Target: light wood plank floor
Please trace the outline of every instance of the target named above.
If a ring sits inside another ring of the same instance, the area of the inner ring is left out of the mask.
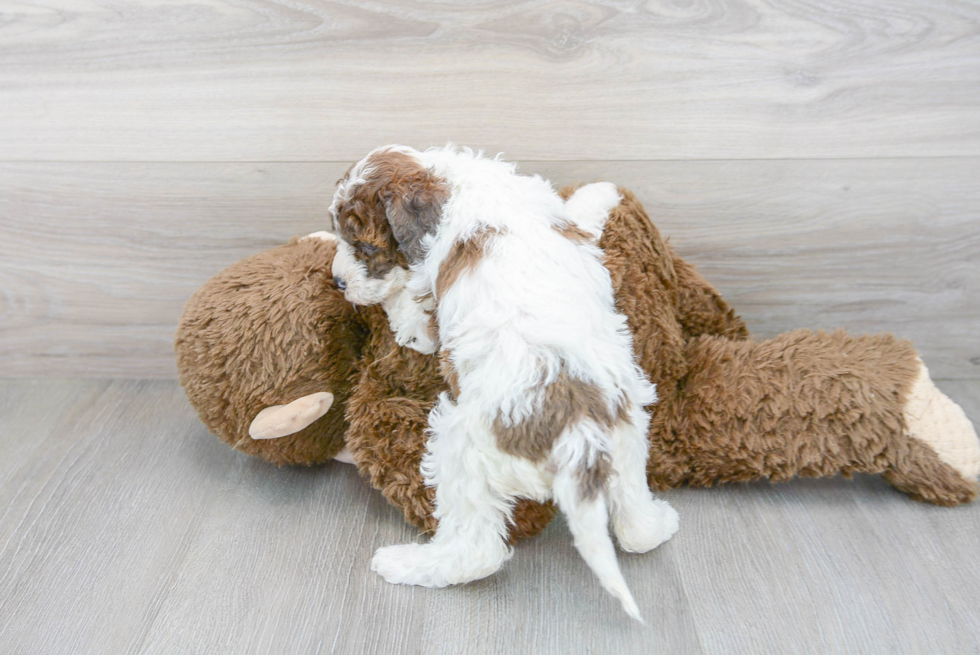
[[[174,381],[23,381],[0,381],[0,651],[12,653],[674,653],[974,653],[980,642],[980,503],[950,510],[914,503],[876,478],[809,480],[774,486],[763,483],[705,490],[683,489],[664,494],[681,513],[681,530],[670,542],[650,554],[619,558],[646,620],[646,626],[632,623],[603,591],[573,550],[566,526],[559,519],[540,536],[519,545],[512,561],[490,579],[457,588],[434,590],[389,585],[367,568],[373,549],[418,536],[348,465],[280,469],[231,451],[204,430]],[[956,381],[939,385],[980,421],[980,382]]]

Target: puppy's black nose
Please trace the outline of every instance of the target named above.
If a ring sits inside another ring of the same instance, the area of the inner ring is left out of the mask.
[[[344,291],[347,287],[346,282],[342,279],[338,277],[334,277],[333,280],[336,286],[340,291]]]

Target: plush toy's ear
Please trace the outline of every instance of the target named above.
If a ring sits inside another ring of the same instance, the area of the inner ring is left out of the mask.
[[[250,425],[249,430],[249,436],[255,440],[280,438],[297,432],[305,428],[324,415],[330,408],[334,400],[333,394],[326,392],[319,392],[302,397],[285,405],[277,405],[268,407],[260,411]]]

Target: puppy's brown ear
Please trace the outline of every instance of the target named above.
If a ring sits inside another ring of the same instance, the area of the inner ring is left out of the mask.
[[[396,178],[385,196],[387,218],[399,249],[411,263],[421,260],[425,254],[422,242],[425,236],[436,231],[441,215],[443,204],[449,196],[448,187],[445,181],[423,168],[418,167],[408,175]]]

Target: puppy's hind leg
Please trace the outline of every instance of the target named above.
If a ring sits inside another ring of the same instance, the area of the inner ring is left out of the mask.
[[[390,583],[440,587],[481,579],[495,573],[512,554],[506,540],[513,499],[505,495],[500,463],[489,459],[496,448],[486,448],[487,441],[493,439],[483,416],[452,403],[444,393],[429,418],[431,433],[422,467],[427,483],[437,486],[434,515],[439,521],[436,533],[428,544],[408,544],[377,549],[370,566]]]
[[[666,501],[654,499],[646,480],[646,464],[649,451],[647,436],[650,416],[641,408],[630,402],[625,418],[616,423],[611,433],[612,472],[608,485],[608,495],[611,507],[613,528],[620,546],[628,552],[646,552],[666,541],[677,531],[679,524],[678,514]]]

